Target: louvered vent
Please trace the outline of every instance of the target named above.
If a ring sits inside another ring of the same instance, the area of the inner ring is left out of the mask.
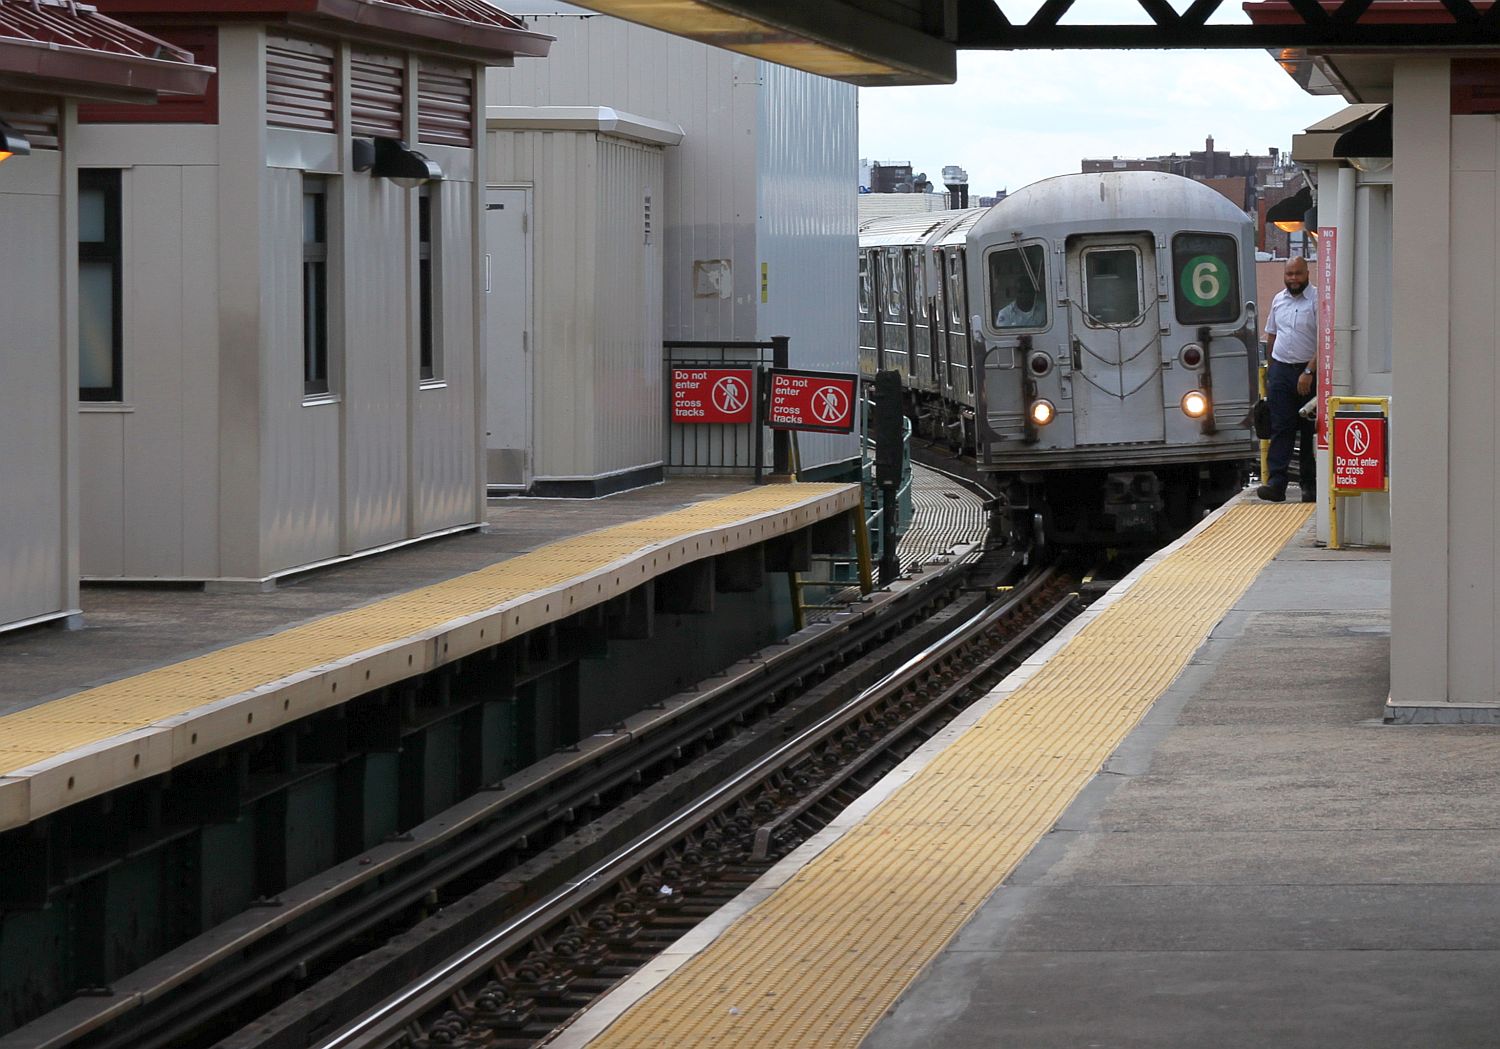
[[[273,35],[268,38],[266,57],[267,121],[270,126],[301,130],[332,132],[335,127],[334,55],[331,49],[320,44]]]
[[[473,92],[473,72],[453,67],[430,67],[425,64],[419,73],[418,111],[419,139],[423,142],[465,147],[472,146]]]
[[[354,134],[376,135],[399,139],[404,137],[405,69],[403,60],[399,56],[356,52],[351,56],[351,129]]]

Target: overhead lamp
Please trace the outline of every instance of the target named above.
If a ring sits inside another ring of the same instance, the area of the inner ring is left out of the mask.
[[[403,140],[376,136],[373,140],[353,139],[353,166],[355,171],[369,171],[373,177],[387,178],[400,188],[416,188],[428,182],[443,180],[441,167],[422,153],[412,149]]]
[[[1345,160],[1357,170],[1368,173],[1379,172],[1391,167],[1393,160],[1393,106],[1386,105],[1360,124],[1339,136],[1332,147],[1332,156]]]
[[[1310,186],[1304,186],[1301,190],[1269,207],[1265,218],[1283,232],[1295,232],[1308,228],[1316,228],[1315,205]],[[1308,221],[1310,215],[1314,216],[1310,227]]]
[[[0,120],[0,164],[14,155],[28,156],[31,152],[31,146],[28,139],[9,125]]]

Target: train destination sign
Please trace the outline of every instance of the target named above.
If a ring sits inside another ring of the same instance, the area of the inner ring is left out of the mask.
[[[677,368],[672,370],[671,385],[671,421],[675,423],[696,424],[727,424],[750,423],[753,419],[753,370],[748,368]]]
[[[851,374],[785,370],[771,370],[767,424],[773,429],[802,430],[848,433],[853,431],[858,377]]]
[[[1387,463],[1386,418],[1381,415],[1353,415],[1335,414],[1333,421],[1333,488],[1343,491],[1385,491],[1387,483]]]

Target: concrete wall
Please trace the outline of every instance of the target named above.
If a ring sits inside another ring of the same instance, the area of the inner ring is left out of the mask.
[[[0,241],[12,251],[0,288],[0,314],[5,320],[0,349],[0,523],[0,630],[78,610],[76,543],[73,400],[77,371],[75,354],[68,349],[76,344],[76,268],[63,246],[76,244],[76,194],[68,190],[74,176],[61,151],[37,148],[28,156],[15,156],[0,165]]]

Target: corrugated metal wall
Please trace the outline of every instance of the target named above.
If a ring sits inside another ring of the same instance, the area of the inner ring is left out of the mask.
[[[76,607],[76,584],[66,578],[70,565],[67,553],[69,539],[64,500],[68,474],[65,454],[70,392],[63,389],[68,371],[64,348],[61,272],[63,163],[60,153],[38,149],[31,156],[0,169],[0,244],[25,247],[25,264],[11,264],[0,287],[0,313],[6,320],[0,345],[0,497],[0,627]]]
[[[533,186],[533,319],[534,475],[536,479],[590,479],[659,462],[661,446],[661,373],[660,236],[644,244],[643,205],[648,187],[658,208],[664,179],[662,150],[590,132],[496,131],[489,134],[491,184]]]
[[[790,336],[796,362],[811,367],[804,354],[833,370],[857,371],[855,312],[857,145],[855,88],[598,15],[548,14],[526,16],[534,27],[558,38],[547,61],[490,71],[487,101],[492,105],[604,105],[681,125],[686,138],[666,154],[664,222],[664,338],[750,340],[781,334]],[[850,440],[803,436],[800,443],[806,467],[854,456]],[[789,279],[774,279],[765,307],[760,304],[760,264],[763,260]],[[848,270],[848,281],[833,281],[828,275]]]
[[[858,263],[857,214],[858,145],[856,91],[853,86],[768,63],[760,63],[762,84],[758,110],[758,209],[760,224],[757,246],[764,277],[756,338],[791,335],[791,357],[794,367],[858,373],[857,302]],[[851,459],[858,455],[857,437],[803,433],[797,439],[804,468]]]
[[[418,389],[414,426],[413,471],[417,496],[412,511],[416,534],[466,524],[474,519],[474,494],[480,482],[475,431],[478,384],[474,300],[475,279],[473,242],[474,204],[472,181],[450,179],[433,188],[439,198],[434,215],[438,231],[434,251],[439,254],[437,278],[441,285],[438,318],[442,368],[441,381]]]
[[[262,233],[261,487],[260,491],[261,571],[262,575],[340,554],[341,404],[336,401],[304,406],[302,356],[302,173],[288,169],[271,169],[266,178]],[[330,360],[335,356],[334,307],[330,306]],[[336,202],[329,200],[329,212],[332,216]]]
[[[131,259],[149,260],[149,265],[125,265],[123,276],[123,405],[85,404],[80,411],[81,573],[86,577],[206,578],[218,574],[218,379],[217,176],[209,165],[136,165],[122,172],[122,235]],[[83,167],[112,153],[105,129],[89,127],[89,145],[79,158]]]
[[[593,369],[593,397],[590,406],[594,421],[593,474],[611,473],[660,463],[662,448],[662,411],[641,407],[662,405],[661,231],[654,229],[648,243],[645,233],[645,206],[649,195],[653,212],[662,205],[663,149],[600,135],[596,141],[599,156],[596,322]]]

